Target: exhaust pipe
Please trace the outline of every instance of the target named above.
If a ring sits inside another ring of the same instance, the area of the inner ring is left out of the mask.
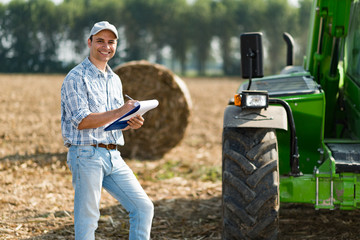
[[[287,45],[287,54],[286,65],[289,66],[293,65],[294,61],[294,57],[293,50],[294,41],[292,37],[289,33],[285,32],[283,34],[283,38],[285,41]]]

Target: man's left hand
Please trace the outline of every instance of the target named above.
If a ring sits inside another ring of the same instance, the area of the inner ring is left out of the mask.
[[[141,128],[144,122],[144,118],[142,116],[138,115],[129,119],[127,123],[130,124],[125,128],[123,130],[133,129],[137,129]]]

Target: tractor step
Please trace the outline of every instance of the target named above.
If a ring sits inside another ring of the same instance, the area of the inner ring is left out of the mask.
[[[331,143],[327,144],[327,145],[331,151],[333,156],[335,160],[336,170],[337,173],[344,172],[349,172],[360,173],[360,144],[346,143]]]

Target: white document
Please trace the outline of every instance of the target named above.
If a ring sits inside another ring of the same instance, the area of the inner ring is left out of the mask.
[[[135,108],[134,108],[127,113],[125,114],[121,117],[113,122],[105,128],[105,131],[115,130],[118,129],[122,129],[128,126],[127,122],[129,119],[138,115],[142,116],[144,114],[150,110],[156,108],[159,104],[158,100],[155,99],[151,100],[139,101],[135,103]]]

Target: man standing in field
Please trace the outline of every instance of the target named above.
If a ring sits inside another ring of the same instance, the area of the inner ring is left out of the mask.
[[[72,174],[72,180],[75,193],[74,202],[75,240],[94,240],[100,214],[99,209],[102,186],[123,205],[129,213],[130,221],[130,228],[129,239],[150,239],[150,233],[154,209],[153,204],[130,169],[122,158],[118,149],[118,145],[124,145],[124,139],[121,130],[105,131],[105,126],[123,115],[130,110],[134,108],[135,100],[124,101],[122,93],[122,85],[120,79],[110,68],[107,63],[114,55],[116,50],[118,35],[117,29],[106,21],[102,21],[95,24],[91,30],[88,42],[90,53],[89,57],[70,71],[64,80],[61,90],[61,123],[64,145],[69,148],[67,162]],[[128,125],[124,130],[141,128],[145,119],[138,115],[128,121]]]

